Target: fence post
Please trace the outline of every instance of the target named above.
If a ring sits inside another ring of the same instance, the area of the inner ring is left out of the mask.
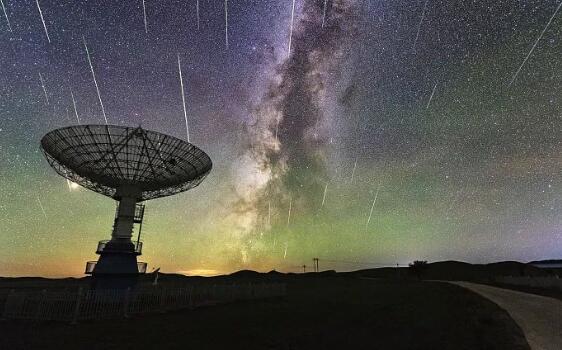
[[[74,309],[73,315],[72,319],[71,324],[77,324],[77,321],[79,316],[81,303],[82,303],[83,292],[83,288],[81,285],[78,290],[77,296]]]
[[[9,304],[12,299],[13,299],[12,296],[13,295],[15,291],[14,289],[10,289],[10,290],[6,298],[6,300],[4,304],[4,309],[2,315],[1,320],[7,320],[8,313],[9,309]]]
[[[165,301],[165,288],[161,288],[160,299],[160,313],[164,313],[166,308]]]
[[[129,308],[130,300],[131,287],[128,287],[125,293],[123,307],[123,316],[124,318],[128,318],[129,317],[128,312]]]
[[[191,309],[195,308],[194,307],[193,297],[193,293],[194,287],[192,286],[190,286],[189,291],[189,304],[188,308]]]
[[[37,302],[36,312],[35,315],[35,320],[40,319],[40,315],[42,307],[42,305],[45,299],[46,291],[44,288],[41,292],[41,296],[39,298]]]

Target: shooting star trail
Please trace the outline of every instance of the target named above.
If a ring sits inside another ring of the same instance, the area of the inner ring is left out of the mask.
[[[323,197],[321,207],[323,207],[325,203],[326,197],[328,186],[328,181],[325,186],[324,193],[323,192]]]
[[[374,208],[376,201],[378,197],[379,192],[381,184],[379,181],[379,184],[377,188],[375,196],[371,206],[370,211],[367,222],[366,223],[366,228],[367,228],[370,222]]]
[[[190,142],[190,138],[189,127],[188,123],[186,107],[184,89],[183,78],[182,74],[181,65],[180,55],[178,53],[178,66],[180,82],[182,101],[185,123],[186,127],[187,141]]]
[[[145,0],[142,1],[143,12],[143,16],[145,31],[146,35],[148,33],[147,24],[147,16],[146,11]]]
[[[327,0],[324,0],[323,11],[322,26],[320,27],[324,28],[325,24],[327,8]]]
[[[12,28],[8,17],[6,9],[4,5],[3,0],[0,0],[0,3],[1,5],[6,19],[9,32],[12,32]]]
[[[291,54],[292,37],[294,20],[295,2],[297,0],[292,0],[292,8],[291,12],[290,29],[289,34],[288,51],[287,58],[289,58]]]
[[[271,203],[272,202],[268,201],[268,228],[272,227],[271,226]]]
[[[67,119],[71,124],[72,122],[72,121],[69,115],[68,107],[65,107],[65,114]]]
[[[70,90],[71,96],[74,110],[75,114],[78,124],[81,124],[78,114],[77,109],[75,98],[73,94],[73,92],[71,88]]]
[[[200,28],[200,13],[199,0],[197,0],[196,3],[196,9],[197,25],[197,29],[199,32]]]
[[[538,37],[532,47],[512,78],[508,86],[509,89],[515,80],[523,67],[533,52],[538,43],[550,25],[554,18],[557,14],[562,6],[562,0],[557,7],[555,11],[544,28],[543,30]]]
[[[42,212],[46,219],[47,219],[47,216],[43,206],[39,198],[37,196],[36,198],[37,200],[42,211]]]
[[[86,41],[84,35],[83,37],[83,41],[88,61],[91,71],[93,79],[96,89],[99,101],[104,119],[106,125],[108,125],[108,121],[106,115],[104,106],[102,101],[100,92],[98,84],[95,75],[92,63]]]
[[[426,0],[422,11],[422,15],[420,21],[418,25],[417,32],[413,47],[412,49],[415,51],[421,28],[421,26],[425,17],[425,13],[427,5],[427,4],[429,0]]]
[[[225,17],[225,40],[226,48],[228,51],[229,46],[228,33],[228,0],[226,0],[224,1]]]
[[[40,83],[41,81],[42,89],[43,89],[46,100],[47,105],[49,105],[49,101],[48,96],[45,85],[44,80],[41,74],[42,73],[39,73]]]
[[[356,170],[358,159],[358,157],[356,157],[355,160],[354,165],[351,176],[351,183],[353,183],[354,177],[355,172]]]
[[[51,43],[50,39],[46,25],[42,12],[41,8],[39,4],[39,0],[36,0],[37,7],[39,11],[40,17],[42,21],[44,27],[45,33],[49,43]]]
[[[434,86],[434,87],[430,96],[429,100],[427,104],[426,109],[428,109],[430,105],[434,95],[437,85],[437,82]]]
[[[292,204],[292,198],[290,198],[288,213],[287,224],[288,226],[290,223],[291,214]]]

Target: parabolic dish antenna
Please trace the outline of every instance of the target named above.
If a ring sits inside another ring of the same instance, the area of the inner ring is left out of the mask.
[[[200,184],[212,169],[212,162],[207,154],[192,144],[174,137],[138,127],[130,127],[110,125],[80,125],[56,129],[46,134],[41,141],[41,147],[50,165],[63,177],[84,187],[119,201],[114,223],[111,240],[99,242],[97,252],[100,256],[97,262],[87,262],[86,273],[99,277],[112,276],[135,275],[146,271],[146,263],[137,263],[136,257],[142,253],[142,244],[140,240],[131,241],[134,225],[139,224],[138,237],[140,238],[144,209],[143,201],[171,195],[191,189]]]
[[[124,186],[133,186],[141,192],[140,200],[147,200],[171,195],[188,190],[200,184],[212,168],[212,162],[207,154],[192,144],[177,138],[145,129],[110,125],[81,125],[56,129],[46,134],[41,141],[41,146],[50,165],[62,176],[91,190],[113,198],[119,199],[118,189]]]

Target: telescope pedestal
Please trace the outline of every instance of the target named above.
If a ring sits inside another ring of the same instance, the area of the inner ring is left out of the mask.
[[[136,280],[139,273],[139,267],[137,261],[137,253],[134,245],[131,241],[127,242],[115,242],[109,241],[100,253],[99,251],[100,256],[96,264],[92,274],[94,281],[95,288],[102,289],[118,289],[132,287],[136,284]]]
[[[100,256],[92,272],[96,288],[121,288],[132,287],[134,284],[139,273],[143,273],[146,268],[146,263],[140,267],[136,257],[141,254],[142,245],[137,242],[133,243],[131,239],[134,223],[142,223],[144,212],[144,206],[140,205],[137,214],[137,197],[141,194],[135,187],[123,187],[118,189],[117,196],[119,203],[116,213],[111,240],[100,242],[97,252]]]
[[[137,257],[133,243],[129,241],[129,242],[115,244],[111,240],[100,253],[100,256],[93,273],[94,276],[112,274],[138,274]]]

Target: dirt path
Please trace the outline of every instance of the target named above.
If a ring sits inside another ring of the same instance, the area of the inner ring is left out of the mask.
[[[529,344],[533,350],[558,350],[562,349],[562,301],[547,297],[484,285],[465,282],[450,282],[473,291],[487,298],[506,310],[522,329],[526,337]]]

